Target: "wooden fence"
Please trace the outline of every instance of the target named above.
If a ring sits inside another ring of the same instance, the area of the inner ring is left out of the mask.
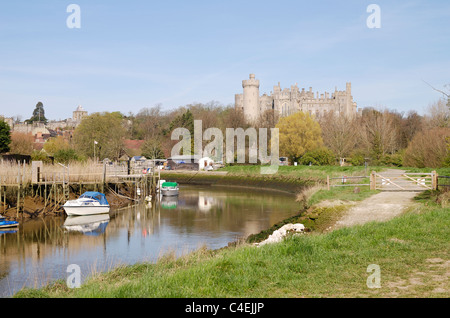
[[[437,186],[439,190],[440,189],[450,190],[450,176],[438,176],[438,182]]]

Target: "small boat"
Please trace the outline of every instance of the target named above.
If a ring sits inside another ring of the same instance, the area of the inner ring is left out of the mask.
[[[178,183],[174,182],[163,182],[161,186],[161,194],[164,196],[176,196],[179,194],[179,190]]]
[[[14,221],[7,221],[6,218],[0,215],[0,228],[9,228],[16,227],[20,224],[18,222]]]
[[[65,211],[68,216],[76,216],[100,214],[109,213],[110,207],[105,195],[99,192],[84,192],[78,199],[74,200],[67,201],[63,206]]]

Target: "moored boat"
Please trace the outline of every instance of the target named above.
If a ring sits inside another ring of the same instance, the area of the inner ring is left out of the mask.
[[[164,196],[176,196],[179,194],[179,190],[178,183],[176,182],[163,182],[161,186],[161,194]]]
[[[16,227],[20,224],[18,222],[14,221],[7,221],[6,218],[0,215],[0,228],[11,228]]]
[[[65,211],[68,216],[76,216],[100,214],[109,213],[110,209],[110,206],[104,194],[99,192],[84,192],[78,199],[74,200],[67,201],[63,206]]]

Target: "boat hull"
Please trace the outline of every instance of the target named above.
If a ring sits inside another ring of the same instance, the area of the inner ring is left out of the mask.
[[[161,189],[161,194],[164,196],[177,196],[179,193],[179,189],[163,189],[165,188]]]
[[[18,222],[12,221],[5,221],[7,222],[0,223],[0,229],[9,228],[13,228],[18,226],[19,224]]]
[[[104,214],[109,213],[110,209],[110,206],[65,206],[67,205],[63,206],[63,207],[65,211],[68,216],[82,216],[89,215]]]

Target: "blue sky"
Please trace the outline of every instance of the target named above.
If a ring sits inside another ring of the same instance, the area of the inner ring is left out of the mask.
[[[262,0],[156,1],[71,0],[72,1],[1,1],[0,6],[0,115],[30,117],[37,102],[42,100],[48,119],[66,119],[80,103],[89,113],[101,111],[120,111],[125,114],[161,103],[164,110],[196,102],[207,102],[214,100],[226,105],[234,102],[234,94],[242,92],[241,81],[253,72],[260,81],[260,93],[269,93],[279,81],[283,88],[298,83],[299,87],[321,92],[345,89],[345,82],[352,82],[352,94],[359,107],[372,106],[424,113],[428,105],[443,96],[426,85],[425,81],[440,89],[450,82],[450,1],[389,1],[365,0],[327,1]],[[81,7],[81,29],[69,29],[65,23],[69,15],[65,10],[71,2]],[[368,29],[366,22],[370,14],[366,10],[370,3],[378,4],[381,9],[381,29]]]

